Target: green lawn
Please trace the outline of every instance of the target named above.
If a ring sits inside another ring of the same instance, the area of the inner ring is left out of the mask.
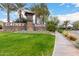
[[[36,33],[38,34],[28,33],[29,34],[25,33],[0,33],[0,56],[39,56],[43,55],[48,56],[52,55],[53,49],[54,48],[55,36],[53,36],[49,34],[40,34]]]

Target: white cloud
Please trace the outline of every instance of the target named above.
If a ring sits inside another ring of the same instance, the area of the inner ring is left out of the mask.
[[[68,20],[72,23],[73,22],[79,20],[79,12],[77,12],[75,13],[63,15],[58,15],[58,19],[60,20],[60,23],[63,23],[63,21]]]
[[[58,6],[64,6],[65,4],[66,7],[70,7],[70,5],[66,3],[62,3]]]
[[[71,4],[75,6],[73,7],[79,7],[79,3],[73,3]]]
[[[79,3],[71,3],[71,5],[73,5],[75,7],[79,7]],[[62,6],[66,4],[67,3],[62,3],[58,6]],[[70,7],[70,5],[66,5],[66,7]]]
[[[78,3],[74,5],[76,6],[74,7],[79,7],[79,3]]]
[[[65,3],[61,3],[61,4],[58,5],[61,6],[65,5]]]

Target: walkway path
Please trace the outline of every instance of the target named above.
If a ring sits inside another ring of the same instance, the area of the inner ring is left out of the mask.
[[[69,41],[61,34],[57,32],[56,33],[56,38],[55,45],[56,43],[54,51],[54,56],[78,56],[79,54],[79,49],[75,48],[73,44]]]

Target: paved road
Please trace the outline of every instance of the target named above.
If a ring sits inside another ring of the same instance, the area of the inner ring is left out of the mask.
[[[56,38],[55,45],[56,43],[54,51],[54,56],[78,56],[79,54],[79,49],[75,48],[73,44],[69,41],[61,34],[57,32],[56,33]]]

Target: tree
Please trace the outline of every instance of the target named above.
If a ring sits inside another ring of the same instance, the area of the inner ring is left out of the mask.
[[[36,21],[35,21],[37,25],[37,18],[41,19],[43,24],[44,24],[44,20],[47,15],[48,18],[49,14],[49,11],[47,5],[48,4],[41,3],[39,4],[35,4],[30,8],[34,13],[35,11],[36,17]]]
[[[53,21],[55,25],[58,25],[59,21],[57,17],[53,17]]]
[[[16,3],[17,8],[16,9],[18,12],[19,16],[19,20],[17,21],[22,22],[23,21],[22,18],[22,11],[23,9],[27,9],[29,8],[24,8],[26,5],[26,3]]]
[[[16,9],[14,8],[16,7],[15,4],[11,3],[0,3],[0,8],[3,10],[7,11],[7,22],[10,22],[10,12]]]
[[[64,25],[66,29],[67,31],[67,27],[70,21],[69,20],[65,20],[67,21],[64,21],[63,25]]]
[[[47,17],[49,16],[49,11],[47,5],[48,4],[41,3],[40,6],[41,4],[42,14],[41,12],[42,18],[43,23],[44,25],[45,17]]]
[[[79,29],[79,21],[75,21],[73,24],[74,29]]]

